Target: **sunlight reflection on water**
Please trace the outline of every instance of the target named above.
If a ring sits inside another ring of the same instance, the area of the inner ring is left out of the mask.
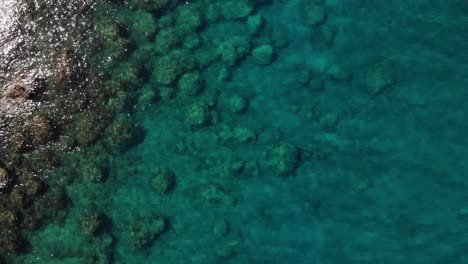
[[[28,96],[42,87],[46,80],[55,74],[60,74],[68,70],[67,65],[63,66],[62,56],[69,51],[73,51],[73,56],[82,57],[87,53],[83,51],[83,46],[88,44],[89,39],[83,36],[92,31],[91,14],[95,5],[96,0],[78,0],[74,1],[64,0],[57,1],[39,0],[30,1],[22,0],[2,0],[0,10],[0,136],[4,133],[12,119],[30,114],[40,103],[48,103],[35,101]],[[73,65],[73,69],[86,67],[85,63]],[[75,61],[85,61],[83,58]],[[17,92],[18,88],[22,92]]]

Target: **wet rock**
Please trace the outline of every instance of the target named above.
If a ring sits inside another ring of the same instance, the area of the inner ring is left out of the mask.
[[[62,93],[66,93],[73,89],[78,84],[83,83],[84,73],[84,68],[80,66],[85,64],[80,57],[76,53],[70,49],[62,48],[56,55],[53,62],[53,69],[54,73],[49,79],[50,88],[52,88],[56,91]]]
[[[154,190],[159,194],[164,194],[170,191],[171,191],[175,184],[175,173],[172,171],[166,168],[158,168],[155,172],[152,181],[152,185]]]
[[[27,177],[23,177],[23,186],[22,186],[24,190],[26,195],[30,197],[33,197],[42,193],[46,188],[45,183],[37,177],[31,176]]]
[[[16,83],[6,88],[6,90],[3,95],[6,98],[16,100],[19,102],[24,102],[29,99],[33,88],[28,85],[20,84],[21,83]]]
[[[3,168],[0,167],[0,190],[6,187],[7,187],[8,184],[10,180],[10,178],[7,171]]]
[[[58,156],[58,153],[47,147],[43,148],[37,148],[25,154],[24,156],[27,157],[28,162],[31,167],[31,168],[35,168],[37,170],[41,170],[54,168],[60,165],[60,160]]]
[[[105,138],[107,144],[114,150],[122,151],[127,149],[132,143],[137,131],[136,130],[135,124],[132,118],[125,114],[118,114],[113,121],[110,126],[108,126],[105,132],[106,137]]]
[[[50,120],[45,116],[43,115],[36,115],[32,120],[29,128],[32,138],[33,142],[37,143],[38,144],[44,144],[48,142],[53,139],[56,135],[56,131]]]
[[[30,141],[25,134],[25,131],[18,131],[11,134],[8,141],[8,148],[15,153],[20,153],[26,149],[30,146]]]
[[[168,5],[173,1],[169,0],[129,0],[130,4],[135,6],[143,8],[148,10],[157,11],[162,9]]]
[[[73,132],[71,133],[76,141],[80,146],[87,146],[93,143],[99,139],[102,135],[106,125],[108,121],[106,117],[99,114],[92,113],[91,111],[87,111],[82,113],[76,114],[74,116],[75,120],[74,122],[74,127],[72,128]]]
[[[12,226],[14,226],[16,222],[17,223],[19,219],[19,215],[18,212],[17,212],[12,209],[5,209],[7,210],[2,210],[2,212],[0,214],[0,224]]]
[[[26,200],[24,192],[19,188],[14,188],[10,193],[9,198],[11,205],[17,208],[24,208],[26,205]]]
[[[301,153],[300,149],[293,145],[288,143],[281,143],[274,146],[271,150],[269,154],[271,168],[272,167],[276,173],[282,176],[286,176],[292,174],[297,169],[300,164],[300,159]]]
[[[19,253],[24,250],[26,243],[24,239],[19,233],[19,232],[13,229],[5,228],[0,228],[0,249],[2,249],[10,253]]]

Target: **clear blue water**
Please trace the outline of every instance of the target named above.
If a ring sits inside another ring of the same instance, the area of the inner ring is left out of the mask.
[[[124,87],[116,85],[114,94],[107,103],[119,112],[100,140],[79,151],[68,153],[62,166],[51,176],[60,179],[72,170],[75,176],[65,186],[72,205],[38,230],[26,234],[32,250],[11,259],[15,263],[316,263],[468,263],[468,182],[467,178],[468,130],[468,4],[463,1],[434,2],[429,0],[405,1],[292,0],[288,1],[210,0],[181,1],[156,9],[156,5],[167,1],[136,1],[114,5],[112,15],[97,17],[97,29],[109,33],[99,57],[109,57],[110,62],[99,61],[112,80],[120,80]],[[102,220],[97,232],[86,233],[88,212],[96,212]],[[113,34],[107,23],[118,23],[125,33]],[[162,218],[165,222],[164,232],[159,226]]]

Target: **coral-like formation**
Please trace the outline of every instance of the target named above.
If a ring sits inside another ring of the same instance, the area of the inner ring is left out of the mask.
[[[3,168],[0,167],[0,189],[1,189],[5,188],[8,184],[10,180],[10,178],[7,171]]]
[[[38,116],[33,117],[30,127],[30,131],[32,138],[33,142],[37,143],[38,144],[44,144],[51,140],[55,135],[54,127],[53,126],[48,118],[42,115],[36,115]]]

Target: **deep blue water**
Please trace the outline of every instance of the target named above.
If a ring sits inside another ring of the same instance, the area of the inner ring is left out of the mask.
[[[105,54],[109,61],[99,61],[111,79],[124,80],[108,103],[120,111],[102,139],[82,150],[71,153],[69,165],[78,175],[65,187],[72,204],[61,216],[26,236],[31,244],[31,252],[14,257],[17,263],[306,263],[468,263],[468,162],[468,45],[468,4],[463,1],[412,1],[284,0],[262,1],[247,0],[143,1],[135,0],[125,4],[113,4],[112,12],[97,12],[96,29],[109,38],[98,55]],[[103,219],[98,232],[86,234],[87,212],[95,212]],[[113,146],[114,139],[127,136],[119,125],[130,127],[136,131],[126,145]],[[63,166],[53,177],[60,177],[71,169]],[[122,30],[112,34],[115,22]]]

